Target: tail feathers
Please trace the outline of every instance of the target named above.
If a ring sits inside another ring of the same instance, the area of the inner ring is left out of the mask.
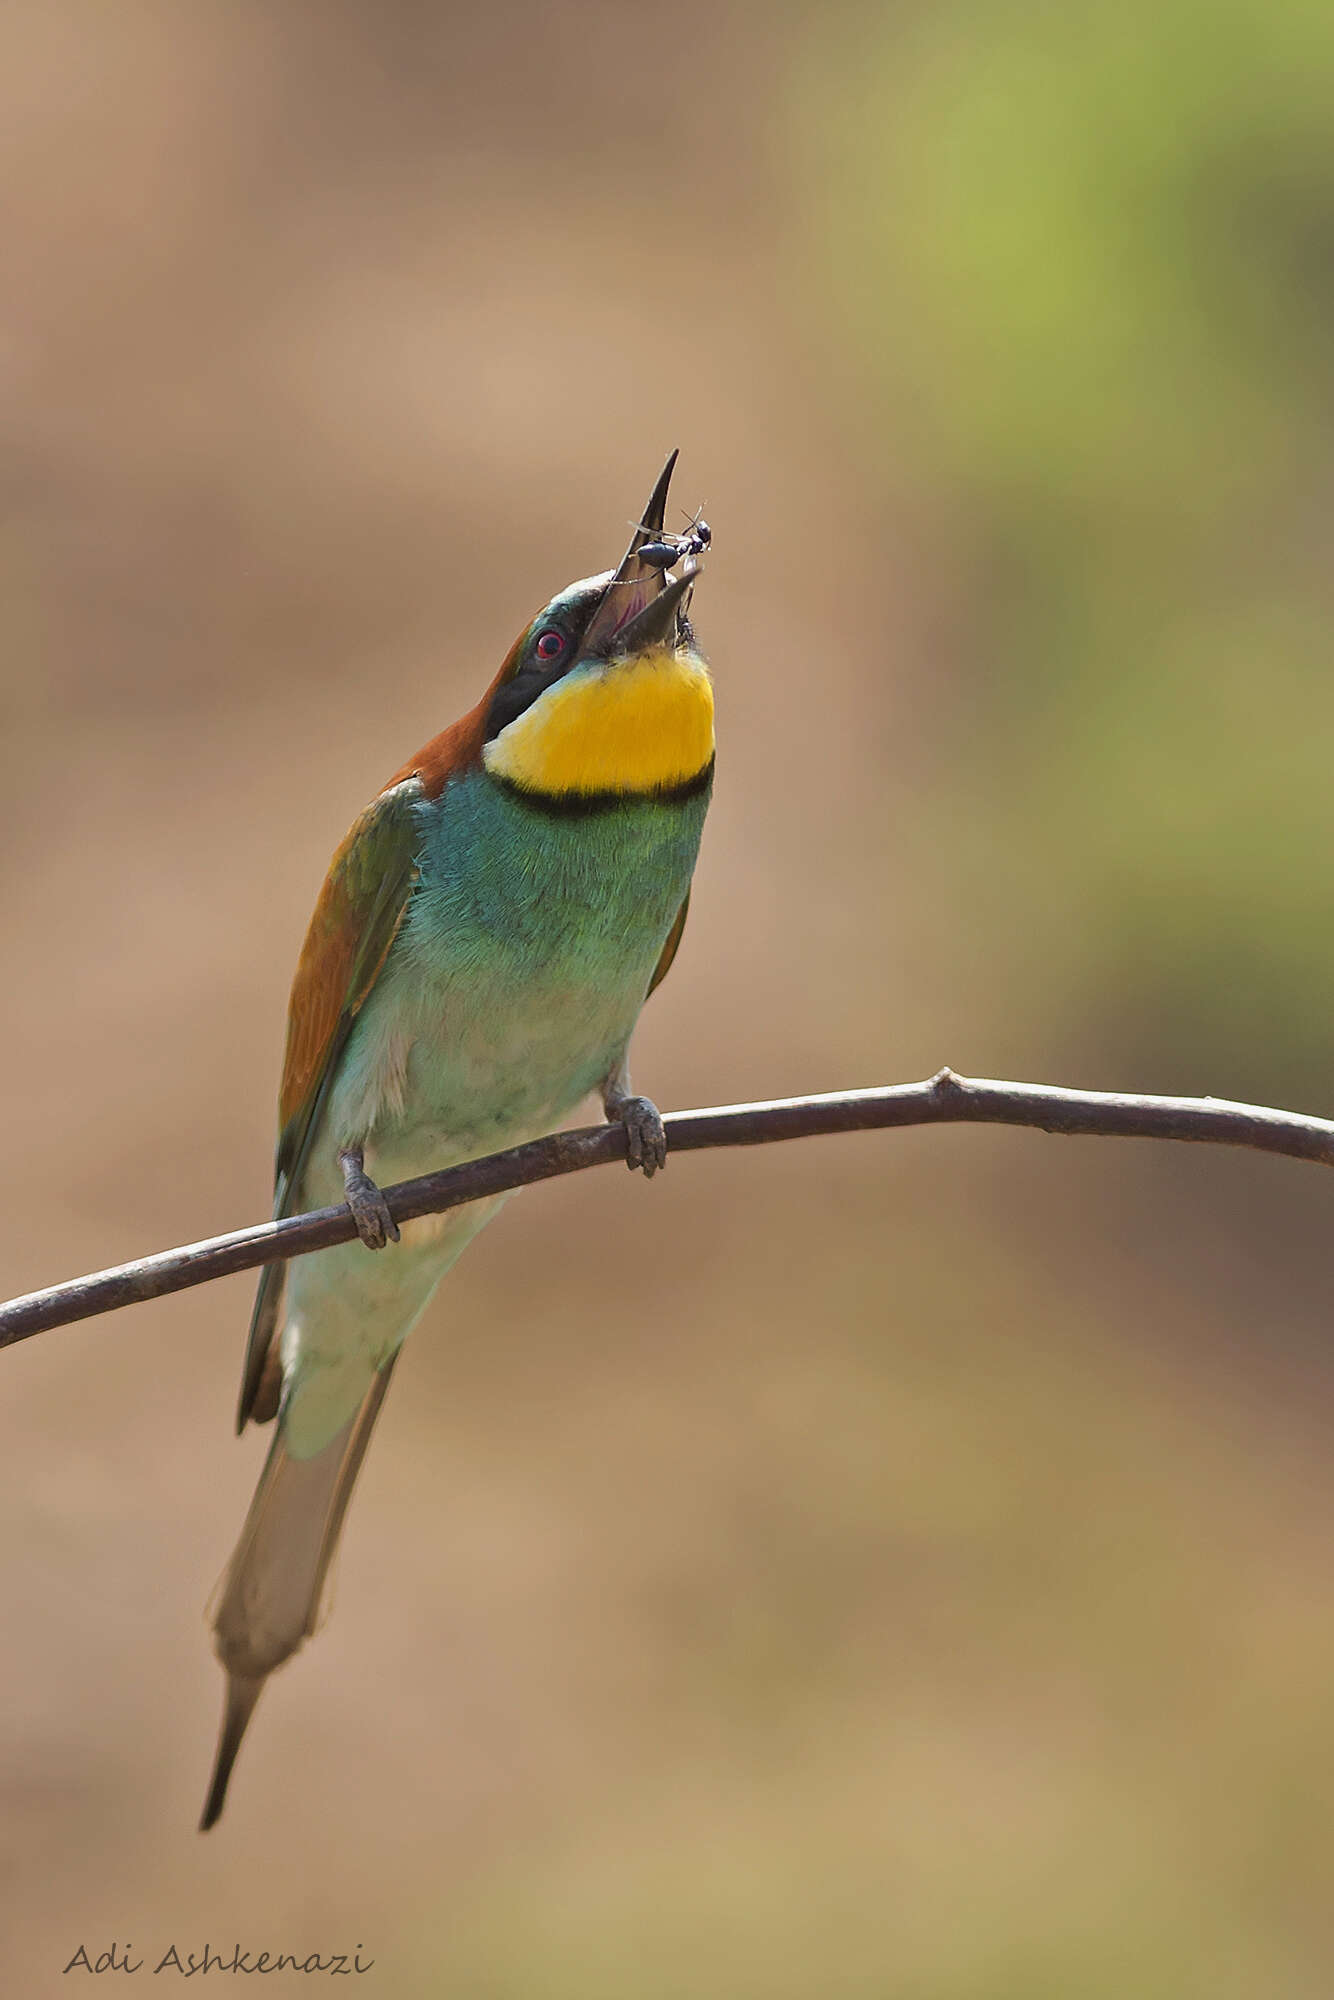
[[[236,1423],[238,1434],[243,1431],[247,1421],[266,1422],[277,1414],[280,1400],[282,1377],[279,1344],[275,1337],[285,1287],[287,1266],[280,1263],[263,1266],[254,1305],[243,1371]]]
[[[214,1769],[200,1830],[208,1830],[221,1815],[232,1765],[268,1674],[293,1654],[316,1627],[324,1581],[334,1554],[351,1492],[392,1374],[393,1356],[375,1375],[356,1416],[314,1458],[300,1459],[289,1455],[280,1423],[226,1578],[214,1623],[215,1649],[228,1675],[228,1688]]]
[[[209,1790],[199,1825],[200,1832],[209,1830],[221,1816],[232,1768],[245,1732],[265,1683],[263,1678],[251,1679],[229,1675],[218,1746]]]

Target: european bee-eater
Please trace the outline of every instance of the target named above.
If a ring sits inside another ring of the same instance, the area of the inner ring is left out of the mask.
[[[668,971],[679,943],[714,770],[712,685],[686,616],[696,570],[684,538],[676,577],[661,566],[671,456],[618,569],[576,583],[555,596],[521,634],[480,702],[403,766],[355,822],[334,857],[310,924],[293,983],[279,1111],[274,1215],[348,1201],[360,1240],[264,1270],[257,1290],[237,1422],[277,1420],[276,1433],[223,1585],[214,1623],[216,1651],[229,1677],[221,1733],[202,1828],[218,1820],[235,1756],[266,1679],[314,1630],[321,1594],[352,1488],[401,1345],[444,1274],[505,1197],[394,1226],[380,1187],[553,1131],[585,1096],[599,1092],[607,1119],[625,1123],[629,1164],[650,1176],[665,1160],[664,1126],[652,1102],[632,1094],[626,1053],[643,1002]]]

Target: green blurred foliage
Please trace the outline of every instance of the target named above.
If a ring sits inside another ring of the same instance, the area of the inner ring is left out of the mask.
[[[799,81],[808,239],[822,243],[835,339],[857,353],[857,420],[890,485],[933,493],[956,535],[956,583],[973,594],[965,663],[974,728],[937,803],[944,839],[1006,856],[1014,893],[998,904],[992,945],[1058,966],[1050,1031],[1068,1047],[1104,1051],[1123,1080],[1327,1104],[1334,952],[1330,511],[1334,470],[1334,16],[1309,0],[1171,0],[1106,8],[955,3],[851,14],[804,49]]]

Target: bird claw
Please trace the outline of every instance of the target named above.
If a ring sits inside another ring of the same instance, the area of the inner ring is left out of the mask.
[[[342,1160],[347,1204],[352,1214],[360,1241],[367,1249],[376,1250],[384,1248],[388,1242],[400,1241],[400,1231],[390,1212],[387,1200],[382,1190],[365,1172],[359,1160],[345,1155]]]
[[[623,1125],[627,1140],[626,1159],[630,1171],[640,1170],[648,1178],[665,1165],[667,1156],[667,1137],[663,1120],[656,1106],[650,1099],[640,1096],[630,1096],[618,1100],[608,1108],[608,1116]]]

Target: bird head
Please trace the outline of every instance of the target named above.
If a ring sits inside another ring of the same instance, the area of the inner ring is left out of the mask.
[[[654,488],[619,567],[570,585],[551,600],[521,634],[488,695],[482,762],[493,777],[522,793],[569,802],[674,795],[707,785],[713,758],[713,700],[708,674],[686,613],[700,567],[689,555],[674,576],[639,552],[661,547],[668,490],[677,454],[673,452]]]

